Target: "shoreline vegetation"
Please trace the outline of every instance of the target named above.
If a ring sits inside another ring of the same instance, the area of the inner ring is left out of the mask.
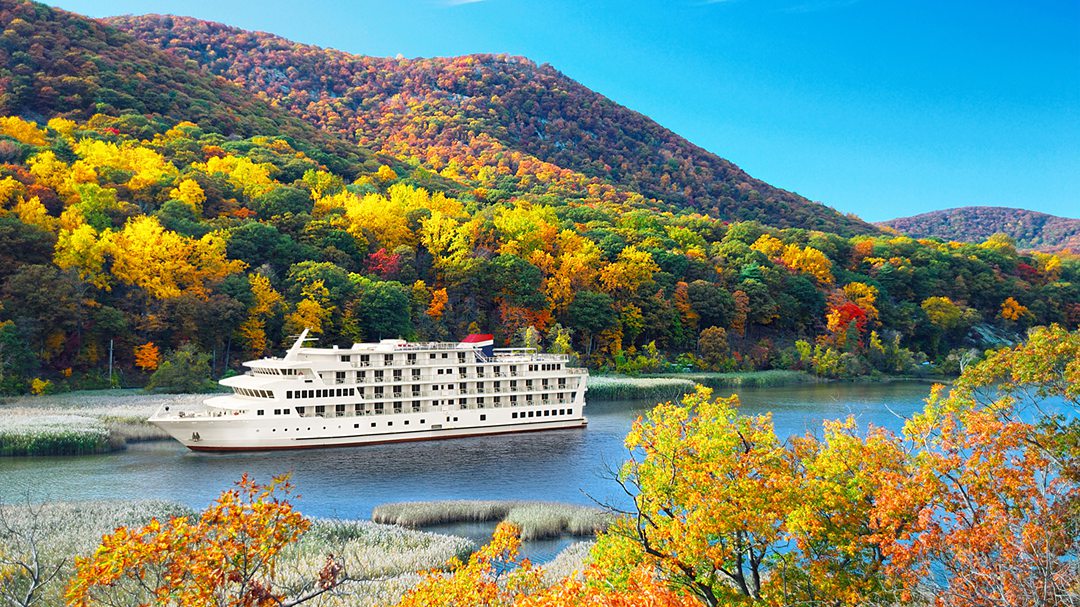
[[[380,505],[373,509],[372,521],[383,524],[391,524],[413,529],[439,525],[467,522],[509,522],[520,528],[522,540],[545,539],[566,535],[591,537],[607,528],[611,521],[609,513],[595,507],[562,503],[508,500],[451,500],[443,501],[399,502]]]
[[[179,395],[151,394],[141,390],[123,389],[79,391],[46,395],[8,398],[0,400],[0,456],[84,455],[105,453],[124,449],[129,443],[168,439],[167,434],[145,420],[162,404],[182,406],[197,403],[206,397],[201,394],[183,394]]]
[[[145,420],[162,404],[181,406],[198,404],[208,394],[157,394],[138,389],[109,389],[76,391],[35,396],[0,398],[0,456],[61,456],[101,454],[123,450],[131,443],[170,439],[167,434]],[[693,391],[696,383],[715,389],[754,387],[773,387],[838,381],[821,378],[802,371],[767,370],[762,371],[724,373],[704,372],[657,374],[642,376],[590,375],[588,398],[599,401],[652,400],[659,402],[676,399]],[[843,381],[947,381],[943,378],[884,376]]]
[[[351,584],[347,605],[382,605],[394,603],[420,579],[419,571],[445,568],[452,557],[467,558],[478,546],[467,538],[360,520],[312,518],[313,526],[283,552],[276,569],[284,584],[301,583],[306,573],[321,567],[327,555],[332,553],[357,581]],[[41,605],[62,605],[65,582],[73,573],[73,556],[91,554],[104,535],[121,526],[138,527],[149,523],[152,517],[164,522],[173,517],[195,517],[198,513],[187,507],[167,500],[52,502],[38,505],[0,503],[0,546],[4,545],[4,529],[24,532],[34,529],[42,563],[61,568],[56,581],[43,587],[39,600]],[[561,572],[579,569],[589,550],[574,544],[553,558],[552,569]]]

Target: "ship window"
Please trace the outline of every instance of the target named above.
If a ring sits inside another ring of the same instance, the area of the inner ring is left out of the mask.
[[[288,399],[292,399],[293,397],[293,392],[291,391],[287,391],[286,394],[286,398]]]
[[[442,358],[448,358],[448,353],[442,353]]]
[[[388,421],[387,424],[387,426],[393,426],[393,421]]]
[[[355,425],[354,423],[354,428],[359,428],[359,424],[357,422]]]
[[[513,412],[512,414],[512,418],[516,419],[518,417],[518,413],[517,412]]]
[[[348,362],[350,361],[350,357],[347,355],[341,355],[340,359],[342,363],[343,362]]]
[[[372,422],[371,425],[372,428],[376,427],[376,422]]]
[[[529,411],[527,414],[529,418],[530,418],[534,417],[534,413],[533,411]]]
[[[404,423],[404,425],[409,425],[409,420],[405,420]]]
[[[453,421],[456,422],[458,421],[458,417],[454,416],[456,417],[453,417]]]
[[[279,415],[281,414],[281,410],[279,409],[275,409],[274,411],[274,415]]]
[[[339,404],[341,405],[336,405],[336,409],[335,410],[338,416],[346,414],[345,413],[345,405],[343,404]]]
[[[282,410],[282,413],[285,415],[289,415],[292,409],[286,408]]]
[[[257,411],[257,415],[261,416],[264,415],[264,410],[261,410],[261,409]]]
[[[422,424],[426,423],[426,420],[422,419],[420,421],[421,425]]]
[[[355,389],[353,388],[349,388],[348,390],[349,394],[347,395],[351,396],[355,396]]]
[[[480,421],[484,421],[486,420],[486,416],[485,414],[481,414],[480,417]]]
[[[316,415],[323,415],[325,412],[325,406],[319,405],[315,406],[315,411]]]

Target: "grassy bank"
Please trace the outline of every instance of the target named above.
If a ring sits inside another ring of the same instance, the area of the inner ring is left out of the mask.
[[[168,395],[148,394],[140,390],[103,390],[99,391],[82,391],[50,395],[11,398],[0,400],[0,455],[76,455],[106,452],[124,448],[128,443],[140,441],[167,439],[168,435],[145,420],[163,404],[182,406],[195,404],[204,399],[205,395]]]
[[[522,538],[526,540],[532,539],[556,537],[566,534],[580,536],[591,536],[606,528],[610,520],[609,515],[600,509],[586,506],[541,502],[473,500],[389,503],[378,506],[373,510],[372,520],[379,523],[393,524],[411,528],[463,522],[494,522],[507,521],[518,525],[522,530]]]

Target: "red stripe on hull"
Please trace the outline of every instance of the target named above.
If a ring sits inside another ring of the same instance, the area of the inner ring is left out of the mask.
[[[266,451],[294,450],[328,448],[352,447],[396,443],[454,439],[503,434],[515,434],[563,430],[573,430],[587,427],[587,420],[576,427],[542,428],[528,428],[496,432],[486,432],[427,437],[403,438],[388,440],[370,441],[330,444],[323,444],[253,447],[206,447],[187,445],[190,450],[198,452],[243,452]]]

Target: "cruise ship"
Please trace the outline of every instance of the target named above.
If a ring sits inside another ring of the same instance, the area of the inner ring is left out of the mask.
[[[244,363],[249,372],[219,381],[233,393],[209,398],[197,407],[161,406],[149,420],[192,450],[213,452],[313,448],[450,438],[585,427],[588,422],[584,415],[587,369],[570,366],[567,355],[545,354],[526,348],[493,348],[493,335],[471,335],[461,342],[411,343],[397,339],[354,344],[348,349],[306,347],[308,330],[303,331],[283,358],[266,358]]]

